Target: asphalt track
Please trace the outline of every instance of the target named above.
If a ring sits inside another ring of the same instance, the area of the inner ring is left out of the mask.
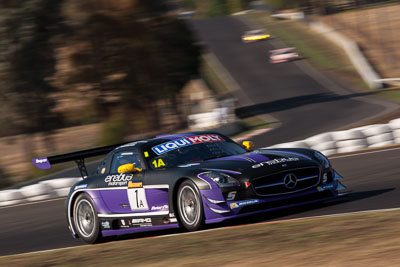
[[[365,95],[352,93],[342,86],[328,82],[304,62],[299,61],[276,65],[268,64],[266,56],[268,50],[275,48],[268,41],[250,44],[241,44],[240,37],[241,33],[250,28],[234,16],[194,22],[194,26],[198,31],[201,38],[239,85],[241,89],[234,92],[239,99],[241,107],[237,113],[242,116],[270,114],[281,122],[281,126],[274,130],[254,138],[257,148],[277,143],[300,139],[322,132],[336,129],[378,114],[388,110],[388,104]],[[316,207],[305,207],[281,211],[266,215],[242,219],[211,226],[218,227],[232,224],[249,223],[277,219],[282,219],[374,209],[393,208],[400,206],[399,181],[400,172],[397,163],[400,157],[400,149],[339,158],[331,160],[336,169],[346,178],[344,182],[352,191],[347,200]],[[84,242],[72,238],[67,227],[64,212],[64,199],[11,207],[0,208],[0,256],[35,251],[82,245]],[[135,238],[169,233],[172,231],[164,231],[127,236],[123,238]],[[74,176],[76,172],[69,170],[59,176]]]
[[[227,71],[234,79],[240,88],[234,92],[241,106],[236,113],[242,117],[257,115],[271,115],[280,122],[281,126],[274,130],[253,138],[257,146],[262,147],[285,142],[303,139],[315,134],[334,130],[382,113],[394,108],[394,105],[370,96],[369,93],[355,93],[337,81],[315,71],[303,60],[277,64],[268,63],[268,56],[269,50],[276,49],[281,43],[275,39],[246,44],[242,43],[240,38],[244,31],[258,27],[254,25],[250,26],[235,16],[230,16],[196,21],[192,22],[193,28],[198,32],[198,36],[209,52],[213,53]]]
[[[367,154],[353,155],[331,159],[332,163],[337,171],[345,178],[343,182],[351,192],[347,198],[336,202],[323,205],[309,206],[286,210],[264,215],[260,215],[208,226],[210,228],[272,220],[277,219],[284,219],[358,211],[400,207],[400,171],[398,164],[400,157],[400,148],[387,151],[379,151]],[[64,199],[5,208],[0,208],[0,256],[28,252],[66,247],[83,245],[82,241],[72,238],[67,227],[64,215]],[[134,235],[125,236],[124,239],[129,239],[181,232],[178,230],[150,232]],[[365,167],[372,166],[372,168]]]

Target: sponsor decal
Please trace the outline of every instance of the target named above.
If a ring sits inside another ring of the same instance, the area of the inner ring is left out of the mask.
[[[141,188],[143,187],[143,183],[141,182],[135,182],[129,181],[128,184],[128,188]]]
[[[173,213],[169,213],[169,217],[171,218],[175,218],[175,214]]]
[[[46,157],[41,157],[43,158],[38,158],[32,159],[32,163],[37,167],[41,169],[50,169],[51,167],[50,163]]]
[[[233,209],[249,205],[258,204],[259,202],[259,200],[257,199],[254,199],[250,200],[246,200],[242,201],[234,202],[230,204],[230,208]]]
[[[150,223],[152,222],[151,218],[135,218],[131,220],[132,222],[132,224],[143,223]]]
[[[110,221],[102,221],[101,224],[102,228],[105,229],[111,229]]]
[[[182,138],[182,139],[175,140],[164,143],[163,143],[152,148],[153,151],[158,155],[165,153],[172,150],[187,146],[192,144],[186,138]]]
[[[80,184],[82,185],[75,186],[74,190],[83,189],[87,188],[87,184]]]
[[[35,161],[35,163],[40,164],[46,163],[48,160],[47,158],[37,158]]]
[[[162,210],[167,210],[169,209],[168,205],[164,205],[160,206],[153,206],[151,207],[151,211]]]
[[[267,161],[256,164],[251,167],[254,168],[259,168],[265,166],[269,166],[282,163],[295,161],[299,161],[300,159],[296,157],[291,157],[287,158],[280,158]]]
[[[122,173],[120,174],[110,175],[106,176],[105,181],[108,185],[109,186],[122,186],[127,185],[128,182],[132,180],[133,176],[132,174],[128,174]]]
[[[120,228],[130,228],[132,225],[131,221],[128,219],[121,219],[120,222]]]
[[[120,228],[126,228],[141,227],[145,227],[152,226],[152,219],[150,218],[135,218],[131,219],[121,219],[119,220]]]
[[[239,205],[236,203],[231,203],[230,206],[231,209],[239,208]]]
[[[149,153],[146,151],[145,150],[144,155],[146,158],[149,157]]]
[[[334,188],[334,185],[332,184],[326,184],[328,185],[318,186],[317,189],[319,192],[329,189]]]
[[[170,218],[170,223],[176,223],[177,221],[177,219],[175,218]]]
[[[219,135],[209,134],[211,135],[201,135],[189,137],[186,138],[194,144],[207,142],[211,142],[224,141]]]
[[[158,155],[183,147],[191,145],[200,143],[211,142],[224,141],[224,139],[218,135],[212,134],[207,134],[205,135],[200,135],[182,138],[181,139],[173,140],[163,143],[153,147],[152,150]]]

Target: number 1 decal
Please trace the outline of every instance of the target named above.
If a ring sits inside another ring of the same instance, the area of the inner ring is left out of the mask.
[[[146,197],[145,189],[143,188],[128,188],[127,190],[128,198],[131,209],[132,210],[148,210],[148,205]]]

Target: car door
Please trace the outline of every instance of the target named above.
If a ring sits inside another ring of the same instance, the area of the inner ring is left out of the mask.
[[[115,152],[111,160],[110,168],[108,174],[104,177],[105,188],[102,189],[100,193],[108,209],[113,213],[131,213],[137,211],[145,211],[149,210],[145,193],[143,187],[143,183],[144,173],[142,169],[144,165],[141,160],[141,158],[137,151],[133,149],[129,149]],[[132,162],[136,167],[142,171],[138,171],[127,173],[118,173],[118,167]]]

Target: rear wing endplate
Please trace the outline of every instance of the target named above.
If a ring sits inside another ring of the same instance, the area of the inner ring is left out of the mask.
[[[77,165],[82,178],[87,178],[88,174],[86,166],[84,161],[86,158],[98,156],[107,154],[114,149],[125,144],[129,143],[131,142],[127,142],[119,144],[84,150],[70,153],[59,155],[48,157],[44,157],[36,158],[32,159],[33,165],[41,169],[50,169],[52,165],[65,162],[74,161]]]

